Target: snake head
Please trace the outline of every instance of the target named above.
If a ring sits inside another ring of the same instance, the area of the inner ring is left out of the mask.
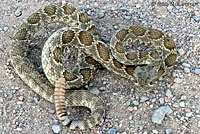
[[[155,84],[157,81],[158,77],[157,73],[158,75],[156,67],[152,65],[145,65],[143,66],[137,66],[135,70],[134,71],[134,75],[136,79],[135,83],[137,87],[144,91],[146,91],[152,88]]]

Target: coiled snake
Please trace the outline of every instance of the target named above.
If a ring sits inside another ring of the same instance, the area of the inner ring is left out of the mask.
[[[86,14],[79,11],[75,8],[68,5],[49,5],[31,14],[21,25],[14,36],[13,42],[10,53],[12,64],[16,72],[29,87],[39,95],[51,103],[57,103],[56,108],[59,119],[70,129],[81,130],[91,128],[100,122],[104,116],[105,110],[103,102],[101,98],[87,91],[83,90],[68,92],[64,90],[65,88],[70,89],[75,87],[77,88],[88,82],[93,72],[99,64],[99,63],[111,71],[121,76],[134,81],[136,87],[140,90],[147,90],[155,84],[159,78],[165,75],[171,68],[175,62],[177,55],[176,47],[174,41],[169,36],[158,30],[145,28],[138,26],[131,26],[120,30],[112,37],[110,45],[107,45],[103,42],[99,40],[97,28],[94,25],[91,20]],[[34,34],[43,27],[56,22],[67,24],[70,28],[64,28],[57,31],[48,39],[43,48],[42,55],[42,65],[46,76],[48,80],[37,71],[34,66],[27,57],[28,47]],[[64,106],[83,106],[87,107],[91,110],[91,114],[88,119],[81,121],[69,120],[65,114],[67,110]],[[77,48],[79,52],[77,62],[73,69],[69,70],[63,64],[62,56],[65,46]],[[125,47],[130,44],[142,48],[142,50],[135,52],[128,52]],[[54,91],[56,85],[56,89],[55,100],[54,102]]]

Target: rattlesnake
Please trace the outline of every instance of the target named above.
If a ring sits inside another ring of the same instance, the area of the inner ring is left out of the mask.
[[[96,28],[90,19],[86,14],[79,11],[75,8],[68,5],[50,5],[38,10],[29,16],[21,25],[15,34],[10,54],[12,64],[17,73],[28,86],[38,94],[49,102],[54,103],[54,87],[57,82],[57,88],[64,89],[63,85],[67,84],[66,88],[81,87],[84,83],[88,82],[93,72],[99,64],[99,63],[111,71],[121,76],[134,81],[136,86],[141,90],[146,90],[154,85],[158,79],[166,74],[174,64],[177,56],[176,47],[172,39],[158,30],[145,28],[138,26],[131,26],[121,29],[112,37],[110,46],[99,40],[98,33]],[[95,95],[85,90],[66,92],[65,98],[63,98],[63,93],[61,93],[61,103],[65,99],[64,103],[68,106],[83,106],[88,107],[91,111],[91,115],[87,120],[81,121],[70,121],[66,124],[66,116],[62,116],[66,110],[63,111],[63,102],[61,108],[57,107],[57,112],[60,120],[64,120],[64,124],[68,126],[69,129],[78,129],[80,130],[90,128],[99,123],[103,118],[105,111],[103,101]],[[71,28],[64,28],[57,31],[48,39],[44,46],[42,53],[42,65],[46,76],[48,80],[37,71],[34,66],[27,57],[28,48],[31,38],[35,33],[43,27],[56,22],[67,24]],[[73,70],[66,69],[62,63],[62,58],[63,46],[67,45],[77,48],[80,53],[77,61],[78,63]],[[128,44],[137,45],[144,48],[140,51],[131,53],[126,51],[125,46],[130,45]],[[59,92],[63,92],[63,90],[58,90],[58,94],[55,96],[59,97]]]

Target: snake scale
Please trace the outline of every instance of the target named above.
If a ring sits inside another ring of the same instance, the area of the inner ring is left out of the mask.
[[[99,40],[97,28],[94,25],[89,17],[72,6],[66,5],[49,5],[32,13],[20,26],[15,34],[11,48],[10,54],[12,64],[16,72],[25,83],[35,92],[43,98],[52,103],[55,103],[58,117],[69,129],[80,130],[91,128],[100,122],[105,114],[105,110],[103,102],[101,98],[85,90],[79,90],[67,91],[64,89],[78,88],[88,82],[94,70],[101,64],[109,70],[119,75],[135,82],[135,86],[142,91],[146,91],[156,83],[158,79],[166,74],[172,67],[176,60],[177,54],[175,43],[169,36],[158,30],[139,26],[131,26],[121,29],[112,37],[110,46]],[[41,75],[27,57],[30,43],[32,38],[36,32],[47,25],[56,22],[63,23],[69,26],[58,30],[50,36],[43,47],[41,59],[44,72],[48,80],[42,75]],[[75,120],[69,120],[66,114],[68,107],[73,107],[75,106],[82,106],[87,107],[91,110],[91,114],[87,119],[79,121]],[[75,66],[71,69],[66,68],[63,64],[63,53],[66,47],[75,47],[78,51],[77,62]],[[131,52],[127,51],[127,45],[137,46],[142,50]]]

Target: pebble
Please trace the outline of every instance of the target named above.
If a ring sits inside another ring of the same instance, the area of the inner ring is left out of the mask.
[[[18,105],[22,105],[24,103],[21,101],[17,101],[16,104]]]
[[[140,102],[144,102],[150,99],[148,98],[150,97],[145,96],[141,96]]]
[[[62,128],[60,124],[56,124],[58,125],[53,125],[52,128],[53,132],[56,133],[56,134],[61,132],[62,130]]]
[[[16,131],[21,132],[22,130],[22,128],[18,128],[20,127],[16,128]]]
[[[24,99],[23,95],[22,97],[21,95],[18,99],[21,101],[25,100]]]
[[[130,100],[126,101],[127,102],[123,105],[130,106],[132,101]]]
[[[128,11],[128,8],[126,7],[121,7],[120,10],[123,11]]]
[[[106,89],[106,87],[104,86],[102,86],[98,89],[101,91],[107,90]]]
[[[124,17],[125,19],[129,20],[133,17],[131,16],[125,15]]]
[[[160,104],[164,104],[164,98],[159,98],[159,100]]]
[[[21,9],[17,9],[14,14],[15,14],[16,17],[18,17],[22,15],[22,10]]]
[[[185,103],[186,102],[182,101],[179,103],[180,107],[185,107]]]
[[[186,67],[184,69],[185,74],[186,73],[190,73],[190,69]]]
[[[194,17],[193,15],[193,19],[197,22],[200,22],[200,17],[199,17],[195,15]]]
[[[173,103],[173,105],[172,103],[173,107],[178,108],[179,107],[179,103]]]
[[[175,80],[174,81],[179,84],[182,83],[183,80],[180,78],[175,78]]]
[[[161,124],[166,114],[168,115],[172,113],[174,111],[168,106],[163,106],[159,108],[153,112],[152,118],[152,122],[153,122],[157,124]]]
[[[96,87],[92,87],[90,90],[91,93],[98,95],[100,92],[98,88]]]
[[[165,132],[167,134],[172,134],[172,130],[170,129],[166,129]]]
[[[168,11],[171,12],[173,8],[173,6],[169,4],[167,7]]]
[[[158,90],[153,90],[153,93],[156,94],[158,93]]]
[[[168,89],[166,92],[166,96],[170,98],[174,97],[173,96],[172,92],[170,92],[172,91]]]
[[[56,111],[54,109],[50,109],[49,112],[49,113],[54,114]]]
[[[152,133],[157,134],[158,134],[158,131],[156,130],[152,130]]]
[[[198,74],[196,75],[200,74],[200,68],[196,68],[198,69],[195,69],[195,74]]]
[[[114,29],[117,30],[118,28],[118,26],[114,25]]]
[[[187,98],[187,96],[183,95],[181,96],[181,100],[186,100]]]
[[[127,110],[129,111],[133,111],[135,109],[132,107],[128,107]]]
[[[134,105],[139,105],[139,102],[135,100],[132,102]]]
[[[13,88],[16,90],[19,90],[21,88],[17,86]]]
[[[193,113],[192,112],[188,112],[187,114],[186,112],[186,117],[192,117]]]
[[[117,133],[117,129],[113,128],[110,128],[108,132],[110,134],[116,134]]]
[[[96,1],[94,4],[94,7],[98,7],[99,5]]]
[[[4,29],[2,30],[7,31],[8,29],[8,27],[4,27]]]
[[[191,67],[190,64],[186,63],[181,64],[185,67],[191,68],[189,67]]]
[[[181,56],[182,56],[186,53],[185,52],[182,48],[178,50],[178,51],[180,55]]]
[[[99,18],[102,18],[106,15],[104,14],[106,13],[102,12],[100,13],[99,14]]]

